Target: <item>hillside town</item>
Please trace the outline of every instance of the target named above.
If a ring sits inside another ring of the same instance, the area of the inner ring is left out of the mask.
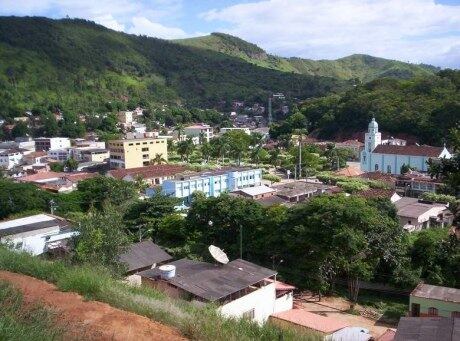
[[[398,227],[405,234],[446,229],[458,240],[460,231],[454,224],[453,197],[443,194],[444,180],[429,173],[431,166],[454,157],[454,151],[444,147],[410,144],[402,138],[382,138],[377,120],[373,117],[359,139],[342,141],[325,141],[308,136],[303,129],[292,135],[287,143],[271,138],[267,121],[259,118],[255,121],[229,113],[231,125],[219,128],[205,123],[164,127],[149,131],[143,121],[143,108],[120,112],[116,116],[117,139],[102,140],[93,131],[82,138],[18,136],[0,143],[0,163],[4,179],[15,184],[33,185],[52,196],[42,213],[28,215],[20,206],[15,212],[25,212],[18,218],[7,218],[0,222],[1,241],[16,251],[27,252],[34,256],[58,259],[73,254],[84,231],[76,225],[75,220],[56,198],[81,192],[85,186],[96,186],[105,181],[127,184],[143,208],[134,220],[142,220],[143,210],[162,210],[160,200],[169,200],[170,213],[178,219],[196,214],[195,201],[224,197],[234,200],[250,201],[268,210],[278,207],[293,209],[320,197],[354,197],[369,200],[382,200],[393,206]],[[283,259],[275,255],[261,263],[248,261],[242,224],[238,229],[234,247],[238,256],[231,259],[217,246],[208,244],[210,253],[204,257],[179,257],[185,253],[174,251],[171,242],[161,245],[161,230],[155,229],[153,236],[140,222],[130,226],[133,237],[123,253],[113,255],[115,261],[123,265],[123,275],[128,285],[150,287],[171,297],[185,299],[195,304],[213,303],[221,316],[246,319],[258,323],[311,331],[328,340],[402,340],[427,328],[435,335],[456,330],[456,318],[460,316],[460,289],[419,283],[413,289],[383,282],[363,281],[358,286],[378,293],[395,292],[395,296],[406,303],[400,319],[385,319],[375,311],[373,316],[359,310],[357,316],[340,308],[340,301],[325,298],[296,280],[289,284],[290,276],[282,270],[278,273],[277,268],[282,267]],[[19,123],[30,128],[41,124],[33,114],[1,128],[12,131]],[[76,197],[80,200],[93,196],[93,200],[81,203],[92,209],[101,203],[96,198],[103,194],[90,193]],[[121,203],[126,190],[120,187]],[[214,222],[210,219],[207,228],[213,229]],[[317,313],[322,305],[327,313]]]

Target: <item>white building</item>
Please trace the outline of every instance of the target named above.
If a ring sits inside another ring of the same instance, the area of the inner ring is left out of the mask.
[[[368,131],[365,135],[365,147],[361,153],[361,158],[360,162],[362,171],[367,172],[381,171],[381,172],[398,175],[401,174],[401,166],[406,165],[425,173],[428,169],[427,161],[431,159],[447,158],[451,158],[451,155],[445,147],[437,147],[422,145],[388,145],[382,144],[381,134],[378,130],[378,124],[373,118],[368,127]]]
[[[209,142],[212,137],[213,139],[213,131],[212,127],[207,124],[201,123],[197,124],[195,124],[184,128],[184,133],[189,137],[198,137],[198,138],[202,137],[204,141]]]
[[[17,138],[13,141],[6,141],[0,142],[0,149],[24,149],[30,152],[36,151],[35,150],[35,142],[32,138],[28,137],[24,138],[25,137],[20,137],[18,138]]]
[[[223,127],[225,128],[220,128],[220,133],[223,134],[224,134],[231,131],[242,131],[248,135],[252,134],[251,133],[250,129],[245,127]]]
[[[53,137],[51,138],[41,137],[39,138],[35,138],[35,147],[37,151],[43,151],[54,150],[58,149],[69,148],[71,145],[70,139],[65,137]]]
[[[57,160],[61,162],[65,161],[71,157],[71,154],[70,149],[66,149],[56,149],[48,150],[48,156],[53,159]]]
[[[186,259],[181,259],[167,264],[171,270],[166,274],[162,271],[162,267],[144,271],[139,273],[142,278],[142,284],[150,286],[162,291],[175,298],[185,298],[198,304],[211,302],[218,306],[218,310],[223,316],[235,318],[246,318],[257,322],[261,324],[267,321],[268,317],[272,314],[287,310],[292,309],[292,293],[293,287],[285,285],[282,290],[277,290],[276,271],[262,267],[244,260],[238,259],[225,264],[218,265]]]
[[[0,168],[6,169],[9,170],[16,166],[21,164],[24,156],[23,150],[19,149],[9,149],[5,150],[0,150]]]
[[[64,219],[56,216],[45,214],[38,214],[32,216],[0,222],[0,242],[10,246],[15,250],[28,252],[34,255],[39,255],[51,249],[63,246],[66,240],[75,236],[77,232],[73,231],[70,227],[68,222]]]

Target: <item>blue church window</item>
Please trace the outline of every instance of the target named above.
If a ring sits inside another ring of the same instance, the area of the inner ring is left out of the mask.
[[[375,164],[375,171],[378,171],[379,169],[379,165],[377,164]]]
[[[391,165],[387,165],[387,173],[389,173],[390,175],[391,171]]]

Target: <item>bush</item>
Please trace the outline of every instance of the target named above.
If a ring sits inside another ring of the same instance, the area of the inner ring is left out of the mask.
[[[442,203],[448,203],[450,207],[451,206],[456,202],[456,198],[454,196],[442,194],[438,194],[429,192],[426,192],[421,195],[421,199],[428,201]]]
[[[271,174],[265,174],[261,177],[265,180],[273,182],[280,182],[281,180],[282,179],[278,176]]]

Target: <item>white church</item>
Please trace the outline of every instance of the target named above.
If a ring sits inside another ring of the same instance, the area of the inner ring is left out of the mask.
[[[361,170],[365,172],[373,172],[378,171],[391,174],[399,175],[401,168],[404,164],[416,169],[421,172],[428,172],[428,167],[427,162],[429,159],[444,158],[451,158],[452,156],[445,147],[438,147],[423,145],[404,145],[382,144],[381,134],[378,130],[378,125],[374,118],[373,118],[368,127],[368,131],[365,135],[365,145],[362,151],[360,160],[361,164]]]

